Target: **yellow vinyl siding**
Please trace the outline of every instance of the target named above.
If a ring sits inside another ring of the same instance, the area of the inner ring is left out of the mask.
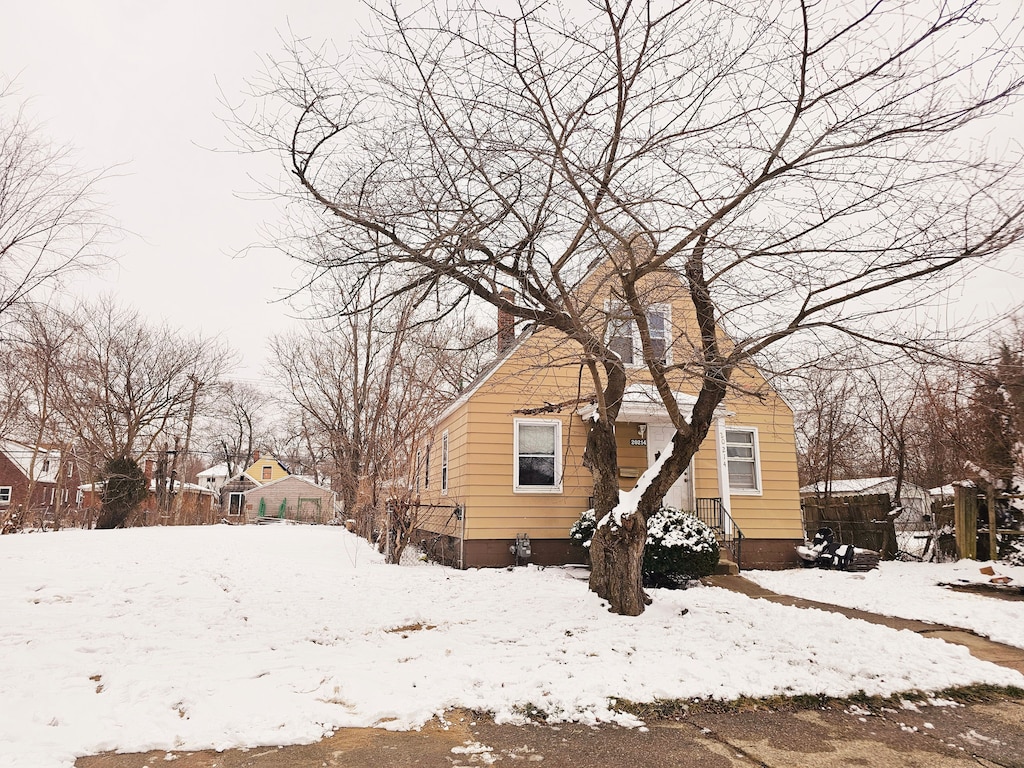
[[[727,418],[727,426],[757,427],[758,431],[761,495],[731,494],[731,515],[746,537],[753,538],[802,538],[803,534],[799,500],[795,442],[792,411],[775,393],[770,393],[763,404],[749,396],[726,398],[726,408],[736,414]],[[713,441],[714,435],[709,435],[708,441]]]
[[[289,475],[277,460],[271,457],[262,457],[245,470],[245,473],[260,483],[265,483],[280,479]],[[263,474],[265,468],[270,468],[270,478],[264,478]]]
[[[421,492],[423,503],[464,505],[466,511],[465,532],[467,540],[510,539],[525,531],[533,538],[567,538],[569,527],[588,505],[592,489],[591,473],[581,465],[588,427],[578,414],[577,397],[589,398],[594,389],[588,372],[581,372],[579,349],[550,330],[540,330],[521,343],[500,366],[437,425],[432,432],[431,486]],[[738,371],[737,380],[745,390],[768,392],[764,402],[733,389],[723,403],[727,425],[757,427],[761,493],[755,496],[732,495],[731,514],[746,536],[760,538],[802,538],[792,412],[755,371]],[[516,419],[558,419],[562,425],[562,492],[513,492],[514,424]],[[719,497],[716,433],[714,426],[693,460],[694,495],[703,498]],[[639,437],[636,423],[622,422],[616,426],[620,467],[640,474],[647,465],[647,447],[629,445],[630,439]],[[440,495],[441,434],[449,432],[449,493]],[[673,302],[672,322],[678,338],[682,326],[692,327],[685,302]],[[696,394],[696,383],[680,376],[673,384],[678,391]],[[670,301],[676,291],[664,285],[655,292],[658,301]],[[650,381],[645,369],[629,369],[631,382]],[[592,281],[586,287],[594,292],[593,306],[603,307],[602,292]],[[633,488],[636,478],[619,476],[622,489]],[[544,408],[535,415],[521,411]]]

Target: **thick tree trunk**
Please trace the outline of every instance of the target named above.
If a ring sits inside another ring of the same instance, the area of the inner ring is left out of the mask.
[[[643,612],[645,603],[642,581],[643,550],[646,540],[646,520],[641,512],[624,517],[620,525],[612,521],[599,527],[591,542],[591,565],[590,588],[599,596],[608,601],[611,611],[623,615],[637,616]],[[592,472],[594,479],[594,510],[599,521],[608,515],[618,503],[619,498],[617,454],[613,424],[595,420],[591,423],[583,462]]]

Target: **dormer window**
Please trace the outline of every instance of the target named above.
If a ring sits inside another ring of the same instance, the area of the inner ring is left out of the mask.
[[[642,342],[638,327],[627,306],[617,302],[608,302],[605,310],[608,314],[607,335],[607,343],[610,350],[618,355],[626,367],[636,367],[644,364]],[[652,349],[653,359],[665,364],[670,363],[670,341],[671,307],[667,304],[653,304],[646,311],[646,317]]]

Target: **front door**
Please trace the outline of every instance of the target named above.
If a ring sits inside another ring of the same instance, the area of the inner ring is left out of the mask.
[[[683,474],[669,490],[666,494],[664,504],[681,510],[694,511],[695,507],[692,480],[692,461]],[[649,425],[647,429],[647,447],[648,467],[654,463],[668,444],[675,433],[674,427],[669,426]]]

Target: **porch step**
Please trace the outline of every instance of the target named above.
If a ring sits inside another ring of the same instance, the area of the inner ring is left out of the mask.
[[[739,568],[737,564],[723,554],[720,558],[713,575],[739,575]]]

